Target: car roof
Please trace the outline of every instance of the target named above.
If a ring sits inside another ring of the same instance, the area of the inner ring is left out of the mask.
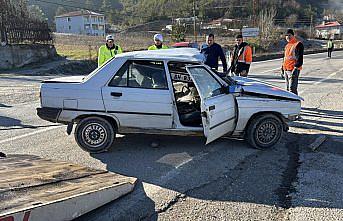
[[[140,51],[136,51],[119,54],[115,57],[121,57],[129,59],[147,59],[160,60],[177,61],[181,61],[200,62],[204,62],[205,58],[205,57],[199,50],[192,48],[175,48],[171,49],[151,50]]]

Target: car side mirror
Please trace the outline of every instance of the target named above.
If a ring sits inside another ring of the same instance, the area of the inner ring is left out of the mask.
[[[224,94],[229,94],[230,93],[229,86],[222,86],[221,89],[221,93]]]
[[[221,92],[225,94],[231,94],[236,92],[236,85],[231,85],[227,86],[223,86],[221,89]]]

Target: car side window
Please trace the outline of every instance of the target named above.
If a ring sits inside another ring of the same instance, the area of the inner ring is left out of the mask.
[[[162,61],[141,61],[138,60],[134,61],[127,61],[119,70],[110,82],[109,86],[130,87],[136,88],[157,89],[168,89],[165,68],[164,70],[164,65]]]
[[[130,65],[130,61],[127,61],[118,71],[112,79],[110,83],[109,82],[109,86],[119,86],[123,87],[127,86],[127,76],[128,68]]]

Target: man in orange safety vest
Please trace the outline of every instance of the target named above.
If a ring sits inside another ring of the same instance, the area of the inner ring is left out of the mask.
[[[231,56],[231,64],[230,68],[231,72],[238,76],[240,76],[247,77],[252,61],[252,50],[250,46],[245,42],[243,40],[243,36],[241,35],[237,35],[236,38],[236,44],[234,48],[234,50]]]
[[[292,29],[288,29],[285,35],[286,40],[288,43],[285,47],[283,63],[282,68],[284,71],[286,83],[286,89],[291,92],[295,94],[298,94],[298,81],[300,72],[302,69],[303,62],[304,46],[301,42],[297,40]]]

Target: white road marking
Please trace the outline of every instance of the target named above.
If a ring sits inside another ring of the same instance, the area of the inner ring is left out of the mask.
[[[322,79],[321,80],[314,83],[313,85],[317,85],[331,78],[336,75],[338,75],[336,74],[343,71],[343,68],[342,68],[337,71],[332,73],[328,76],[326,78]],[[305,89],[301,91],[300,90],[299,94],[304,92],[308,89]]]
[[[270,73],[270,72],[279,71],[277,70],[281,71],[281,64],[280,62],[280,67],[264,71],[260,72],[257,71],[253,71],[259,74]],[[264,63],[269,62],[273,62],[279,60],[283,60],[281,59],[273,59],[271,60],[267,60],[263,61],[253,62],[253,64]],[[313,63],[313,62],[317,62],[317,61],[325,59],[326,58],[319,58],[311,60],[310,60],[306,62],[306,64]],[[305,57],[310,56],[308,55],[303,56]],[[309,55],[313,55],[314,54],[312,54]],[[304,64],[305,66],[305,63]]]
[[[20,139],[31,136],[37,134],[41,133],[55,129],[61,128],[62,127],[66,125],[61,125],[59,126],[53,126],[39,130],[35,131],[25,134],[14,137],[8,138],[0,141],[0,145],[1,144],[14,141]]]

